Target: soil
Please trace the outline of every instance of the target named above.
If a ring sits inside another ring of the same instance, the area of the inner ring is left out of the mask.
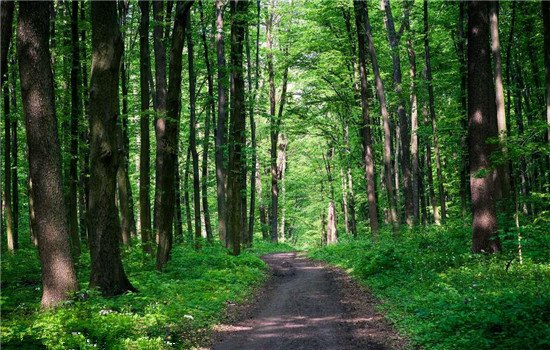
[[[214,329],[212,349],[218,350],[235,349],[259,349],[263,350],[280,349],[297,349],[334,350],[361,349],[372,350],[403,349],[409,347],[406,339],[399,335],[375,308],[378,302],[367,290],[356,283],[343,271],[320,262],[312,261],[297,252],[265,255],[262,259],[271,267],[272,276],[266,284],[251,301],[242,305],[228,304],[226,322]]]

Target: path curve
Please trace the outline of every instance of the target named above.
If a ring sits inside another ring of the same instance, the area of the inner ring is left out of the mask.
[[[254,303],[243,307],[235,306],[232,312],[238,314],[232,325],[219,325],[215,330],[212,349],[219,350],[237,349],[242,350],[253,349],[270,350],[274,349],[337,350],[365,349],[369,350],[404,349],[407,342],[393,330],[380,313],[375,311],[376,300],[363,288],[359,286],[343,271],[309,259],[298,253],[272,253],[261,258],[271,267],[273,276]]]

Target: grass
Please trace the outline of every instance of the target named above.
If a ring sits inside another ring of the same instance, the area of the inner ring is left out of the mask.
[[[206,247],[198,252],[188,247],[179,245],[174,248],[171,259],[164,273],[158,273],[154,267],[154,259],[143,254],[137,245],[124,251],[124,263],[130,279],[139,292],[126,294],[115,298],[103,298],[95,291],[86,289],[89,275],[89,254],[83,254],[78,265],[81,290],[63,308],[46,312],[39,309],[41,291],[40,270],[37,252],[34,247],[27,247],[12,255],[5,254],[2,258],[2,296],[0,300],[2,310],[1,341],[3,349],[184,349],[200,346],[208,342],[211,327],[220,321],[227,302],[240,302],[247,298],[266,278],[266,264],[257,257],[271,251],[290,250],[288,246],[263,243],[237,257],[230,256],[221,246]]]
[[[543,228],[539,227],[523,232],[524,260],[521,266],[514,257],[516,250],[515,241],[511,238],[504,241],[505,253],[498,256],[473,255],[469,253],[470,245],[470,230],[458,223],[451,224],[444,228],[430,227],[413,231],[403,231],[398,237],[384,232],[376,244],[369,240],[353,241],[311,250],[309,256],[347,269],[351,275],[369,288],[382,302],[381,309],[401,332],[409,336],[413,344],[429,350],[466,349],[550,349],[550,258],[548,254],[548,236]]]

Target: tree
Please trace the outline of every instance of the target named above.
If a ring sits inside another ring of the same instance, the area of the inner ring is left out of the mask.
[[[434,153],[435,153],[436,170],[438,182],[438,191],[441,210],[441,216],[436,215],[437,210],[434,210],[434,219],[438,225],[440,220],[444,225],[446,218],[446,209],[445,194],[443,180],[440,152],[435,110],[434,91],[433,86],[430,53],[429,38],[428,15],[428,1],[424,0],[424,41],[425,63],[425,72],[424,72],[428,87],[428,96],[429,114],[432,128]],[[436,208],[435,204],[432,204],[434,208]]]
[[[367,45],[365,13],[365,8],[366,4],[362,1],[354,1],[354,7],[358,41],[358,65],[360,81],[362,120],[361,132],[363,147],[363,154],[365,170],[365,178],[367,186],[367,190],[369,217],[369,223],[373,235],[376,235],[378,231],[378,214],[375,177],[375,169],[372,142],[372,137],[368,98],[369,90],[367,79],[366,51]]]
[[[93,2],[91,7],[92,39],[92,59],[89,108],[90,118],[90,167],[89,214],[93,221],[89,226],[89,234],[91,262],[90,287],[99,288],[104,295],[109,296],[118,295],[128,291],[135,291],[125,273],[121,260],[119,243],[120,233],[120,224],[115,202],[116,180],[119,158],[117,143],[117,125],[119,113],[119,93],[118,84],[123,46],[115,2]],[[36,185],[37,177],[32,176],[35,195],[39,192]]]
[[[191,154],[193,173],[193,194],[195,241],[195,246],[199,248],[199,244],[201,237],[201,198],[200,189],[199,166],[199,162],[196,141],[196,78],[194,62],[194,46],[191,29],[191,19],[189,11],[186,25],[187,25],[186,33],[187,39],[187,48],[189,80],[189,93],[190,103],[189,107],[190,111],[189,128],[189,146]]]
[[[69,298],[70,294],[78,289],[74,265],[71,253],[69,231],[63,194],[61,172],[61,153],[57,131],[57,122],[55,114],[53,79],[49,49],[49,4],[45,2],[20,2],[17,42],[22,97],[26,123],[29,169],[33,183],[34,210],[36,223],[35,228],[38,239],[39,253],[42,269],[43,288],[41,306],[50,308]]]
[[[544,30],[544,58],[545,68],[546,90],[546,121],[549,126],[549,128],[547,131],[547,142],[550,144],[550,3],[545,1],[541,1],[542,5],[542,11]],[[547,156],[548,165],[550,170],[550,157]]]
[[[11,43],[11,39],[13,30],[13,25],[12,27],[15,1],[3,1],[0,7],[1,22],[0,26],[0,32],[2,39],[0,46],[0,69],[2,73],[1,76],[0,85],[3,85],[5,80],[7,79],[7,63],[9,48]]]
[[[247,24],[246,16],[248,5],[247,1],[239,0],[230,2],[231,16],[231,50],[230,55],[231,77],[231,111],[230,115],[229,152],[227,192],[227,229],[232,255],[240,255],[241,233],[246,228],[246,221],[242,219],[242,198],[247,196],[243,191],[246,185],[241,175],[245,165],[243,161],[245,141],[246,111],[244,78],[243,71],[243,51],[244,35]]]
[[[223,27],[224,0],[215,0],[216,14],[216,37],[215,37],[217,52],[217,64],[218,68],[217,72],[218,84],[217,88],[218,92],[216,139],[216,149],[215,158],[217,186],[217,202],[218,214],[219,236],[220,240],[227,246],[226,202],[226,173],[224,161],[224,152],[226,148],[227,110],[227,88],[228,86],[224,44]]]
[[[141,108],[142,114],[140,120],[140,159],[139,168],[140,172],[139,191],[139,204],[141,237],[143,248],[146,253],[151,253],[151,245],[150,241],[151,225],[150,196],[150,133],[149,129],[150,125],[149,113],[150,89],[149,91],[150,68],[149,29],[150,6],[149,1],[140,1],[139,4],[141,10],[140,25],[140,86]]]
[[[169,81],[166,104],[167,111],[165,116],[159,116],[156,122],[157,156],[156,161],[157,187],[156,191],[158,195],[157,202],[157,234],[159,238],[156,263],[157,270],[162,270],[168,261],[172,247],[173,235],[173,226],[175,195],[175,175],[178,150],[178,126],[180,119],[182,68],[182,57],[188,13],[194,1],[178,2],[176,12],[172,35],[169,72]]]
[[[494,76],[496,100],[496,108],[498,133],[501,151],[504,156],[507,152],[506,146],[507,132],[503,83],[499,31],[499,1],[491,1],[490,12],[490,22],[491,44],[491,48],[494,61]],[[496,194],[497,198],[506,198],[509,194],[509,182],[508,165],[506,163],[498,165],[496,172],[498,184],[496,187]]]
[[[388,197],[389,209],[389,220],[394,230],[398,227],[399,221],[396,206],[396,201],[393,183],[392,182],[393,179],[391,161],[391,134],[390,123],[383,83],[381,77],[375,48],[370,26],[368,10],[368,5],[365,3],[364,10],[364,19],[365,33],[367,40],[367,44],[372,66],[375,80],[375,88],[378,99],[380,103],[383,124],[384,136],[384,148],[383,152],[384,168],[385,169],[384,176],[385,184]]]
[[[394,88],[398,99],[397,112],[399,119],[399,127],[400,153],[401,157],[399,160],[401,164],[403,175],[403,191],[405,199],[405,220],[410,227],[414,222],[413,206],[413,197],[411,179],[410,141],[409,124],[407,113],[405,109],[405,103],[402,90],[402,82],[401,61],[399,51],[399,46],[402,30],[398,34],[396,32],[390,2],[389,0],[382,0],[382,5],[385,11],[385,23],[388,33],[388,40],[390,44],[393,68],[393,78]],[[407,23],[408,21],[408,13],[405,15]],[[408,11],[408,6],[404,11]]]
[[[78,32],[79,11],[78,2],[73,2],[71,16],[71,47],[72,51],[71,56],[71,114],[70,137],[70,146],[69,187],[68,199],[67,203],[69,228],[73,251],[76,255],[80,255],[80,244],[77,206],[78,188],[78,159],[79,123],[81,107],[80,82],[80,48],[78,42],[79,30]]]
[[[497,227],[494,185],[490,157],[495,147],[488,142],[488,138],[497,136],[495,93],[492,74],[489,44],[489,4],[481,1],[473,1],[469,3],[468,14],[468,99],[469,133],[470,181],[472,203],[473,225],[473,242],[472,249],[474,253],[494,253],[500,251],[501,247],[497,234]]]

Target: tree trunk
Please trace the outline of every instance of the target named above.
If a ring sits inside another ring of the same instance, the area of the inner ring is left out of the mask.
[[[424,37],[425,59],[426,64],[425,67],[425,75],[428,87],[428,93],[429,111],[433,136],[433,144],[435,156],[437,179],[438,177],[438,192],[441,211],[440,220],[442,224],[445,224],[446,216],[446,206],[441,161],[440,154],[436,118],[433,86],[430,56],[429,38],[428,17],[428,1],[424,0]],[[437,220],[436,224],[440,224]]]
[[[466,39],[464,32],[465,2],[460,2],[459,7],[458,41],[458,55],[460,66],[460,71],[461,81],[460,85],[461,97],[461,109],[464,115],[461,119],[462,130],[466,131],[468,129],[467,108],[467,74],[466,51],[465,49]],[[469,173],[467,142],[467,136],[465,132],[461,138],[461,152],[460,183],[460,193],[462,218],[465,218],[467,214],[468,198],[468,171]]]
[[[187,234],[187,238],[189,242],[193,242],[193,228],[191,208],[190,198],[189,191],[189,179],[190,175],[191,155],[190,148],[188,148],[185,164],[184,181],[184,204],[186,216]]]
[[[11,179],[11,183],[12,187],[11,191],[12,199],[13,225],[13,231],[14,243],[17,248],[19,240],[19,194],[18,171],[18,118],[14,114],[14,117],[11,121],[11,157],[12,161],[11,172],[12,170]],[[11,107],[15,114],[17,109],[15,74],[15,70],[13,68],[11,75]],[[12,58],[12,64],[15,69],[15,61]]]
[[[98,287],[105,296],[119,295],[127,291],[136,291],[125,274],[121,259],[119,246],[120,226],[115,202],[116,190],[116,180],[119,158],[117,146],[117,121],[119,113],[119,97],[118,84],[123,46],[115,2],[92,2],[92,69],[90,85],[90,120],[91,142],[90,165],[91,169],[89,201],[89,216],[94,219],[89,228],[91,260],[90,288]],[[34,194],[39,193],[35,185]],[[36,184],[36,176],[31,177]]]
[[[140,87],[141,107],[140,130],[140,156],[139,169],[140,173],[139,186],[140,226],[142,245],[144,252],[151,253],[151,231],[150,188],[150,121],[149,117],[150,99],[149,81],[150,67],[149,34],[149,27],[150,5],[148,1],[141,1],[139,4],[141,10],[140,25]]]
[[[7,243],[8,251],[13,252],[18,249],[18,239],[17,234],[14,228],[14,219],[12,207],[12,199],[11,194],[12,190],[11,167],[11,118],[13,118],[10,112],[9,88],[7,83],[3,86],[4,104],[4,164],[4,190],[3,194],[4,206],[6,221],[6,225]]]
[[[425,139],[426,147],[425,161],[426,167],[425,169],[427,177],[428,195],[428,199],[432,207],[432,212],[434,223],[438,225],[440,224],[440,214],[436,202],[435,197],[435,193],[433,175],[432,158],[432,154],[431,143],[429,139]],[[429,112],[426,102],[423,107],[423,118],[424,126],[428,128],[429,122]]]
[[[410,142],[411,156],[411,163],[412,167],[411,171],[412,203],[413,223],[415,224],[419,223],[420,213],[419,207],[420,203],[419,198],[419,152],[418,129],[418,104],[416,90],[416,78],[417,80],[416,71],[416,53],[414,49],[413,33],[409,33],[407,41],[407,49],[409,61],[410,81],[411,79],[410,92],[411,120],[411,138]],[[410,32],[410,22],[408,19],[406,24],[408,32]]]
[[[36,222],[35,228],[39,243],[39,252],[42,268],[43,290],[41,303],[43,307],[52,307],[69,298],[71,293],[78,289],[78,285],[71,251],[69,231],[67,220],[62,186],[61,163],[61,153],[57,130],[57,121],[55,115],[53,78],[49,48],[49,4],[45,2],[20,2],[17,44],[23,105],[26,118],[26,129],[28,150],[29,172],[33,180]]]
[[[82,65],[81,69],[82,83],[82,104],[86,122],[79,132],[79,151],[81,164],[80,179],[80,193],[79,198],[80,216],[79,220],[80,230],[80,235],[83,242],[88,242],[88,227],[89,225],[88,218],[89,180],[90,171],[89,166],[89,133],[88,112],[89,114],[88,101],[89,96],[88,89],[88,75],[86,51],[86,30],[80,30],[80,39],[81,61]],[[86,13],[84,4],[81,4],[80,11],[80,19],[83,23],[86,19]]]
[[[204,58],[206,66],[208,87],[208,103],[206,107],[205,129],[204,133],[203,150],[201,177],[201,190],[205,229],[208,242],[213,242],[213,237],[210,215],[207,190],[208,188],[208,161],[210,141],[211,118],[214,114],[214,91],[213,76],[209,57],[208,44],[206,36],[206,26],[203,11],[202,1],[199,1],[200,20],[202,29],[201,32],[204,54]]]
[[[468,22],[468,89],[469,129],[470,181],[472,202],[473,228],[472,249],[474,253],[494,253],[500,251],[501,247],[497,234],[497,225],[494,192],[494,184],[492,176],[490,157],[495,147],[487,142],[489,137],[497,137],[497,119],[495,105],[495,95],[489,50],[489,3],[473,0],[469,3]]]
[[[242,206],[242,197],[246,198],[246,194],[242,192],[246,185],[241,176],[245,166],[243,159],[244,158],[246,115],[245,90],[243,71],[243,45],[245,28],[247,24],[245,16],[249,2],[242,1],[234,1],[230,3],[231,11],[231,52],[230,57],[231,65],[231,105],[229,143],[228,184],[227,201],[228,205],[227,216],[227,232],[230,242],[230,248],[233,255],[240,255],[240,246],[241,232],[245,230],[246,224],[242,217],[243,213]]]
[[[337,243],[337,229],[335,206],[333,199],[329,201],[327,220],[327,234],[326,243],[329,244],[333,244]]]
[[[166,111],[167,88],[166,75],[166,50],[163,41],[168,38],[164,36],[162,23],[164,22],[164,1],[153,1],[153,16],[155,24],[153,31],[153,42],[155,62],[155,101],[156,111],[155,126],[157,122],[156,119],[165,117]],[[159,174],[156,174],[155,179],[155,195],[153,215],[153,226],[157,234],[158,232],[158,222],[157,218],[158,214],[158,209],[161,193],[159,192],[160,186],[160,178]],[[166,12],[166,19],[168,19],[168,9]],[[158,131],[155,127],[155,133]],[[171,3],[167,1],[167,5]],[[159,163],[157,159],[155,163]],[[158,237],[155,238],[158,242]],[[158,170],[156,166],[155,171]]]
[[[256,182],[255,186],[259,200],[259,211],[260,221],[262,236],[263,240],[265,241],[269,240],[270,236],[269,231],[269,226],[268,211],[264,203],[264,200],[262,194],[262,183],[260,171],[260,165],[257,160],[256,169]]]
[[[196,248],[200,248],[201,232],[201,200],[200,189],[199,166],[199,162],[196,141],[196,129],[197,125],[196,118],[196,109],[195,105],[196,99],[196,80],[194,62],[194,46],[190,23],[191,20],[190,13],[188,13],[186,34],[187,38],[187,47],[189,83],[189,96],[190,102],[189,106],[190,110],[189,129],[189,145],[191,154],[193,173],[193,198],[194,216],[195,242]]]
[[[158,197],[157,218],[157,229],[159,241],[156,264],[157,270],[162,270],[169,260],[172,247],[173,237],[172,233],[174,212],[175,194],[174,184],[178,146],[178,128],[180,116],[182,69],[182,55],[185,37],[186,23],[193,0],[184,3],[178,2],[176,9],[170,57],[169,83],[167,97],[167,111],[166,116],[161,116],[156,120],[157,154],[156,162],[157,174]]]
[[[0,7],[1,24],[0,25],[0,34],[2,38],[0,45],[0,71],[2,72],[0,78],[0,86],[2,86],[7,79],[7,63],[9,48],[11,43],[11,39],[13,31],[13,17],[14,13],[15,1],[3,1]]]
[[[283,242],[285,238],[285,200],[286,193],[285,184],[285,178],[287,158],[287,152],[288,140],[284,134],[281,134],[281,139],[279,143],[278,162],[277,168],[278,176],[278,181],[280,181],[282,189],[281,194],[281,199],[282,203],[281,210],[281,216],[280,237]]]
[[[185,238],[183,234],[182,215],[181,192],[181,185],[180,187],[181,181],[180,171],[179,156],[176,160],[175,175],[175,204],[174,219],[174,223],[175,237],[181,237],[184,242]]]
[[[504,96],[504,91],[502,77],[502,68],[500,47],[498,18],[499,14],[499,1],[492,1],[490,7],[490,21],[491,43],[491,47],[494,63],[494,76],[496,100],[496,106],[498,133],[502,155],[506,157],[507,151],[506,145],[507,139],[507,130],[505,109]],[[496,175],[497,186],[495,187],[496,193],[496,199],[506,199],[509,195],[510,187],[509,183],[508,164],[505,162],[497,166]]]
[[[546,1],[542,1],[542,11],[544,31],[544,59],[545,69],[546,91],[546,120],[548,125],[547,134],[547,141],[550,145],[550,4]],[[550,168],[550,157],[547,155],[547,159],[549,170]]]
[[[277,228],[278,224],[278,199],[277,166],[277,148],[278,134],[276,116],[275,86],[273,60],[273,38],[274,0],[270,0],[266,27],[267,49],[267,62],[269,86],[270,116],[270,156],[271,178],[271,215],[270,219],[271,237],[272,242],[277,243],[278,241],[278,232]]]
[[[71,16],[71,45],[72,53],[71,57],[72,61],[71,72],[71,114],[70,137],[70,142],[69,187],[68,199],[67,203],[68,209],[68,220],[73,252],[76,256],[80,255],[80,247],[78,217],[77,208],[78,210],[78,203],[77,199],[78,195],[78,157],[79,123],[81,107],[81,97],[79,89],[80,85],[80,54],[78,24],[79,19],[78,2],[73,2]]]
[[[389,211],[389,220],[394,230],[398,229],[399,220],[396,208],[396,201],[394,187],[392,181],[391,140],[392,139],[391,134],[389,115],[387,108],[383,83],[381,77],[378,62],[371,31],[368,12],[368,5],[365,3],[364,10],[364,23],[368,49],[370,55],[375,81],[375,88],[381,107],[384,135],[384,144],[383,153],[385,176],[384,175],[386,189],[388,197]]]
[[[400,39],[396,33],[394,23],[390,2],[390,0],[382,0],[382,5],[385,11],[386,19],[386,26],[388,33],[388,38],[391,49],[391,53],[393,66],[393,78],[394,88],[398,98],[397,113],[399,117],[399,131],[400,149],[396,146],[396,150],[400,150],[400,158],[403,175],[403,191],[405,203],[405,219],[408,225],[412,226],[414,220],[413,205],[413,198],[411,185],[410,144],[409,122],[405,107],[405,103],[402,90],[402,79],[401,64],[399,50],[399,43]],[[396,169],[396,176],[398,173],[398,169]]]
[[[250,244],[251,246],[253,240],[255,219],[256,193],[256,186],[258,174],[257,159],[256,125],[254,115],[254,111],[259,88],[259,46],[260,24],[261,5],[260,0],[257,0],[257,14],[255,52],[255,76],[254,81],[255,85],[254,89],[254,93],[251,92],[252,88],[251,73],[250,42],[251,41],[247,40],[247,53],[249,89],[250,97],[249,113],[251,137],[252,157],[251,161],[252,167],[250,175],[250,200],[249,215],[248,232]],[[258,196],[261,201],[261,190]]]
[[[355,0],[354,3],[355,16],[358,36],[358,52],[361,94],[362,120],[362,124],[361,131],[363,147],[363,152],[365,167],[365,176],[367,187],[367,193],[369,208],[369,223],[373,235],[376,236],[378,232],[378,220],[376,194],[375,171],[372,142],[371,124],[369,113],[369,104],[368,100],[369,88],[367,84],[367,77],[366,54],[367,40],[366,35],[365,8],[366,4],[362,1]]]
[[[223,24],[224,0],[216,0],[215,4],[216,8],[216,35],[217,61],[218,69],[217,73],[218,81],[218,109],[216,135],[216,150],[215,155],[217,187],[217,197],[219,237],[223,244],[227,247],[228,239],[227,235],[226,212],[226,192],[227,178],[224,161],[225,157],[224,155],[227,147],[226,142],[227,116],[227,90],[228,86],[227,71],[225,56],[223,29]]]

